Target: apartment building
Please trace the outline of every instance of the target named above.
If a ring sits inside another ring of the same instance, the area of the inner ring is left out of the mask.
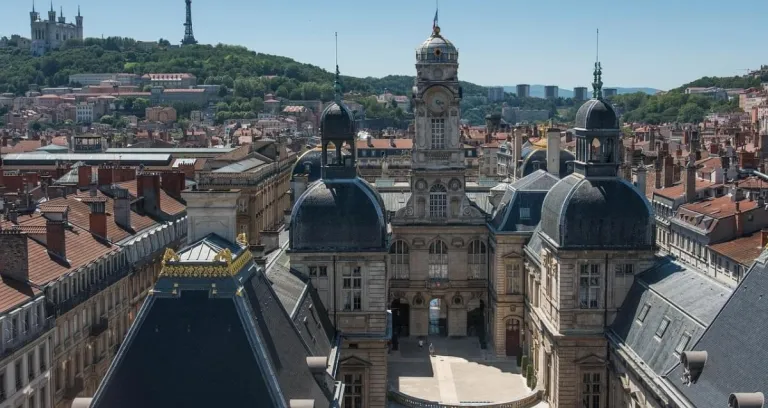
[[[28,215],[11,213],[1,225],[0,244],[14,255],[0,262],[2,309],[0,319],[3,329],[2,359],[0,363],[0,407],[39,407],[70,407],[74,397],[92,395],[103,377],[142,301],[158,275],[162,250],[183,244],[186,234],[186,210],[184,205],[160,189],[160,174],[136,174],[133,180],[114,184],[106,181],[100,186],[93,184],[86,190],[49,199],[36,207],[38,211]],[[98,168],[100,179],[107,180],[115,168]]]

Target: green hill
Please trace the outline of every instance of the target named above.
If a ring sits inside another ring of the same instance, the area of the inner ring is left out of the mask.
[[[123,72],[140,74],[160,72],[189,72],[198,77],[199,83],[223,85],[245,98],[260,97],[271,92],[283,97],[294,99],[332,99],[333,73],[312,65],[301,63],[289,58],[253,52],[243,47],[223,45],[199,45],[180,48],[170,48],[165,40],[158,42],[164,46],[148,49],[139,47],[134,39],[112,37],[103,39],[70,40],[60,49],[38,58],[30,56],[26,50],[14,49],[0,49],[0,93],[7,92],[22,94],[29,89],[29,84],[47,87],[67,85],[70,74],[80,73]],[[343,90],[369,94],[380,93],[387,89],[396,94],[410,95],[414,76],[389,76],[382,78],[359,78],[342,76]],[[469,83],[462,83],[466,95],[484,95],[486,91],[483,87]]]

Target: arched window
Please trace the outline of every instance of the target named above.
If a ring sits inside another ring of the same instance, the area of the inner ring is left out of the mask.
[[[430,218],[447,218],[447,190],[444,186],[439,184],[434,184],[430,189],[429,198],[429,202]]]
[[[448,279],[448,247],[443,241],[438,240],[431,243],[429,247],[429,279]]]
[[[468,251],[468,260],[469,268],[468,279],[484,279],[487,275],[487,252],[485,243],[479,240],[475,240],[470,243]]]
[[[401,240],[397,240],[391,245],[389,253],[390,255],[390,264],[392,272],[392,278],[397,279],[409,279],[409,248],[406,242]]]

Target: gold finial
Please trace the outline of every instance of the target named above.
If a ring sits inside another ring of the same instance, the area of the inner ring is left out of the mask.
[[[233,255],[231,252],[228,248],[225,248],[223,249],[217,253],[213,260],[215,262],[222,262],[222,261],[226,263],[229,268],[232,265]]]
[[[239,245],[243,246],[247,246],[249,242],[248,241],[247,235],[244,231],[243,233],[241,233],[237,236],[236,241]]]
[[[168,261],[172,261],[176,262],[180,261],[180,257],[176,254],[174,250],[170,248],[166,248],[162,260],[162,265],[164,266]]]

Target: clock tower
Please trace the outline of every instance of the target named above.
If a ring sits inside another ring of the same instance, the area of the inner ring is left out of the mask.
[[[462,93],[457,76],[458,66],[458,50],[453,44],[441,35],[440,27],[435,24],[431,36],[416,49],[416,66],[417,74],[412,96],[415,116],[415,133],[412,155],[411,186],[412,196],[406,208],[402,209],[394,223],[401,222],[405,217],[411,222],[444,224],[462,222],[483,216],[465,196],[465,154],[460,135],[460,104]]]

